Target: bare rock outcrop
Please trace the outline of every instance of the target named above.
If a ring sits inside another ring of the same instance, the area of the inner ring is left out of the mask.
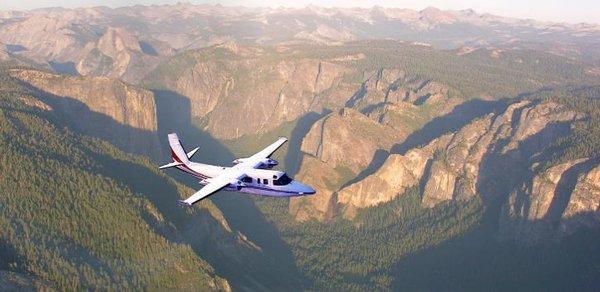
[[[590,171],[579,177],[572,193],[571,194],[568,204],[562,215],[560,229],[567,234],[571,233],[578,228],[584,226],[592,226],[600,222],[600,165],[597,165]]]
[[[238,138],[246,134],[264,133],[277,127],[283,123],[295,120],[310,111],[321,111],[325,103],[340,106],[348,96],[329,96],[329,90],[338,84],[347,68],[342,65],[314,59],[283,60],[275,62],[264,59],[264,53],[251,47],[240,47],[232,52],[230,48],[215,47],[190,54],[189,58],[196,61],[193,66],[177,65],[186,68],[173,80],[161,80],[167,87],[190,99],[192,116],[198,118],[202,117],[206,122],[205,129],[216,137],[226,139]],[[201,54],[214,53],[218,51],[231,57],[226,59],[214,58],[207,60],[203,59]]]
[[[290,215],[298,221],[306,221],[311,219],[315,219],[322,222],[334,217],[337,206],[337,196],[335,192],[343,179],[337,171],[318,159],[309,155],[303,155],[302,161],[302,165],[307,166],[300,170],[296,177],[306,183],[318,190],[318,195],[301,198],[290,198],[289,211]],[[318,170],[320,176],[314,176],[311,171]]]
[[[388,149],[396,142],[404,138],[406,134],[401,133],[378,123],[370,119],[356,110],[345,108],[339,112],[332,113],[315,123],[309,132],[303,140],[301,148],[302,151],[315,157],[331,166],[332,168],[343,167],[356,174],[366,167],[372,159],[376,151],[380,149]]]
[[[503,238],[510,238],[513,240],[527,242],[537,242],[551,233],[553,225],[561,216],[555,212],[551,213],[551,206],[557,197],[559,196],[557,187],[565,172],[576,164],[584,160],[574,160],[554,166],[541,173],[534,176],[530,181],[526,181],[521,187],[517,188],[511,192],[502,210],[500,217],[500,232]]]
[[[557,103],[522,100],[509,105],[502,113],[496,114],[492,113],[474,120],[455,132],[438,137],[425,146],[411,149],[403,155],[397,154],[390,155],[382,166],[372,174],[336,192],[329,191],[337,196],[337,208],[348,218],[352,218],[358,209],[371,207],[392,200],[403,193],[407,188],[418,185],[422,186],[422,205],[429,208],[434,207],[441,203],[453,200],[467,200],[479,195],[485,200],[496,200],[508,195],[512,185],[523,179],[518,175],[527,173],[529,164],[522,162],[545,145],[569,131],[569,124],[579,119],[580,115]],[[544,212],[542,206],[547,203],[542,195],[548,192],[541,178],[535,181],[536,191],[532,193],[527,190],[540,206],[536,211],[531,211],[531,216],[537,212]],[[315,155],[322,155],[322,149],[309,142],[318,140],[308,140],[304,150]],[[316,128],[313,134],[321,138],[321,128]],[[501,169],[512,169],[513,173],[502,173]],[[570,165],[566,165],[553,170],[559,172]],[[551,171],[548,175],[556,179]],[[343,160],[336,161],[339,165]],[[349,153],[347,148],[343,153]]]
[[[5,44],[4,44],[0,42],[0,61],[5,61],[9,59],[10,58],[10,54],[9,54]]]
[[[551,167],[537,174],[529,180],[525,180],[523,184],[512,192],[503,206],[500,218],[500,229],[502,237],[529,244],[541,242],[545,240],[559,238],[564,235],[572,233],[579,228],[592,226],[600,221],[600,168],[597,162],[591,159],[583,158],[568,161]]]
[[[77,73],[86,76],[105,76],[115,78],[119,78],[131,82],[137,82],[158,63],[158,57],[145,54],[140,46],[140,41],[132,34],[127,30],[121,27],[108,27],[102,36],[95,41],[89,42],[85,45],[81,52],[81,56],[76,65]]]
[[[68,61],[70,56],[77,56],[82,48],[84,43],[84,39],[93,37],[93,31],[85,29],[77,31],[76,22],[81,22],[85,19],[92,16],[84,13],[73,11],[67,11],[64,13],[52,13],[28,15],[15,21],[3,25],[0,31],[0,39],[3,43],[18,46],[22,51],[20,54],[30,59],[40,63],[50,60],[56,60],[60,62],[64,62]]]
[[[386,101],[386,94],[392,91],[405,90],[405,92],[415,92],[411,89],[404,88],[407,78],[402,70],[382,69],[375,72],[366,73],[367,79],[345,105],[351,106],[325,116],[314,124],[303,140],[301,150],[311,156],[318,159],[320,165],[313,164],[310,168],[303,162],[300,167],[301,180],[309,180],[318,174],[304,169],[330,169],[342,178],[335,183],[315,187],[318,195],[307,198],[294,198],[291,202],[300,201],[334,204],[335,208],[327,206],[321,208],[340,211],[348,218],[352,218],[358,209],[374,206],[391,200],[407,188],[418,184],[425,170],[426,163],[432,156],[439,143],[448,144],[449,136],[438,139],[425,149],[417,149],[404,155],[391,155],[378,173],[359,180],[347,186],[343,185],[359,175],[372,163],[382,156],[386,156],[394,145],[400,143],[414,131],[434,117],[447,113],[456,105],[460,103],[460,99],[439,99],[430,105],[414,104],[407,101]],[[424,80],[422,84],[438,84]],[[366,114],[360,113],[360,107]],[[327,198],[316,198],[324,195]],[[402,99],[407,98],[404,93]],[[418,162],[418,166],[411,165]]]
[[[569,123],[578,119],[579,115],[556,103],[546,102],[520,101],[511,105],[501,114],[495,116],[491,114],[485,117],[472,122],[454,134],[449,144],[444,147],[432,164],[432,170],[425,185],[423,196],[423,205],[431,207],[445,200],[470,198],[478,194],[480,189],[486,190],[482,196],[486,199],[492,199],[502,195],[505,187],[510,186],[517,177],[512,177],[507,181],[503,182],[504,186],[497,186],[500,177],[507,176],[503,173],[498,174],[498,170],[514,168],[515,175],[519,169],[526,171],[523,167],[525,160],[543,146],[564,134],[569,128],[567,124],[563,127],[561,123]],[[483,163],[485,168],[481,169]]]
[[[393,154],[389,156],[376,175],[371,175],[360,181],[342,189],[338,193],[338,203],[344,205],[344,209],[343,213],[346,218],[352,219],[356,213],[356,209],[371,207],[393,200],[397,196],[403,194],[407,188],[417,185],[424,172],[427,162],[432,155],[425,150],[419,149],[410,150],[406,155]]]
[[[353,109],[346,108],[338,112],[331,113],[315,123],[302,142],[301,149],[304,155],[297,178],[310,184],[317,190],[318,195],[306,197],[292,198],[290,202],[290,211],[297,220],[303,221],[312,218],[322,221],[332,216],[338,202],[336,192],[345,183],[354,177],[371,162],[377,151],[383,149],[388,149],[401,137],[398,132],[386,126],[379,124]],[[300,213],[298,206],[303,206]]]
[[[156,107],[152,92],[132,86],[117,80],[104,77],[80,77],[61,75],[35,70],[12,70],[11,75],[21,80],[45,103],[54,109],[62,112],[65,116],[69,117],[74,126],[87,134],[105,139],[129,152],[148,155],[149,157],[156,158],[160,157],[160,149],[158,139],[156,135],[157,126]]]

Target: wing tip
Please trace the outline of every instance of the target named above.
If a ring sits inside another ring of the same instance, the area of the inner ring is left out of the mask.
[[[178,200],[179,205],[187,207],[190,207],[194,204],[190,203],[189,203],[184,200]]]

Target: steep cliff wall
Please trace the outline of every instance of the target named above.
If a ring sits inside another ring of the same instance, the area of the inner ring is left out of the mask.
[[[152,92],[106,77],[78,77],[61,75],[35,70],[12,70],[10,74],[19,79],[37,96],[70,120],[74,127],[90,135],[102,138],[129,152],[143,154],[156,159],[160,158],[160,148],[156,134],[157,126],[156,108]]]
[[[327,202],[340,205],[335,208],[320,205],[320,208],[341,210],[348,218],[352,218],[358,209],[376,206],[381,203],[389,201],[402,194],[406,188],[418,185],[422,187],[422,206],[430,208],[449,200],[466,200],[478,195],[487,202],[502,200],[522,179],[526,177],[535,161],[530,159],[559,137],[569,134],[571,124],[583,116],[557,103],[524,100],[515,102],[498,114],[492,113],[471,122],[455,132],[438,137],[425,146],[411,149],[404,154],[391,154],[383,164],[372,174],[341,189],[327,189],[324,194],[318,192],[316,197],[328,194],[332,197],[336,197],[338,201],[330,200],[311,199],[320,204]],[[339,161],[335,163],[324,162],[329,165],[335,165],[354,158],[351,146],[338,151],[347,155],[338,155]],[[330,141],[334,145],[352,144],[352,138]],[[317,156],[325,150],[316,151],[317,147],[306,147],[302,150]],[[538,190],[530,194],[534,197],[548,193],[544,190]],[[313,133],[309,132],[307,139],[312,135],[321,137],[322,133],[316,128]],[[315,139],[308,139],[306,146],[315,144],[308,143]],[[305,179],[311,174],[308,172],[301,178]],[[372,147],[377,150],[377,144]],[[295,200],[308,200],[303,198]]]

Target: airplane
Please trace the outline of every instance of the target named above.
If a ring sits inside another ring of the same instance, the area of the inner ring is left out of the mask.
[[[186,153],[176,133],[169,133],[168,140],[171,151],[171,158],[173,162],[160,166],[159,169],[176,168],[198,178],[204,187],[185,200],[178,201],[183,205],[191,206],[196,202],[200,201],[221,190],[232,191],[243,193],[275,197],[284,197],[303,196],[315,194],[315,190],[307,185],[291,179],[285,172],[277,171],[271,169],[279,163],[270,157],[273,153],[287,141],[286,137],[281,137],[272,144],[252,156],[245,158],[239,158],[232,161],[235,165],[231,167],[227,167],[204,164],[190,161],[193,155],[199,151],[198,147]]]

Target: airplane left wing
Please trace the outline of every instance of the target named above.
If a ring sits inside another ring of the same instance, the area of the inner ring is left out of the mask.
[[[201,189],[185,200],[180,201],[181,203],[186,205],[191,206],[195,203],[209,196],[222,189],[231,183],[235,183],[239,179],[237,178],[243,175],[243,173],[235,172],[228,172],[230,173],[225,173],[209,180],[211,181]]]
[[[273,153],[287,141],[287,138],[281,136],[278,140],[264,149],[250,157],[250,158],[254,159],[255,158],[261,159],[263,158],[267,158]]]

